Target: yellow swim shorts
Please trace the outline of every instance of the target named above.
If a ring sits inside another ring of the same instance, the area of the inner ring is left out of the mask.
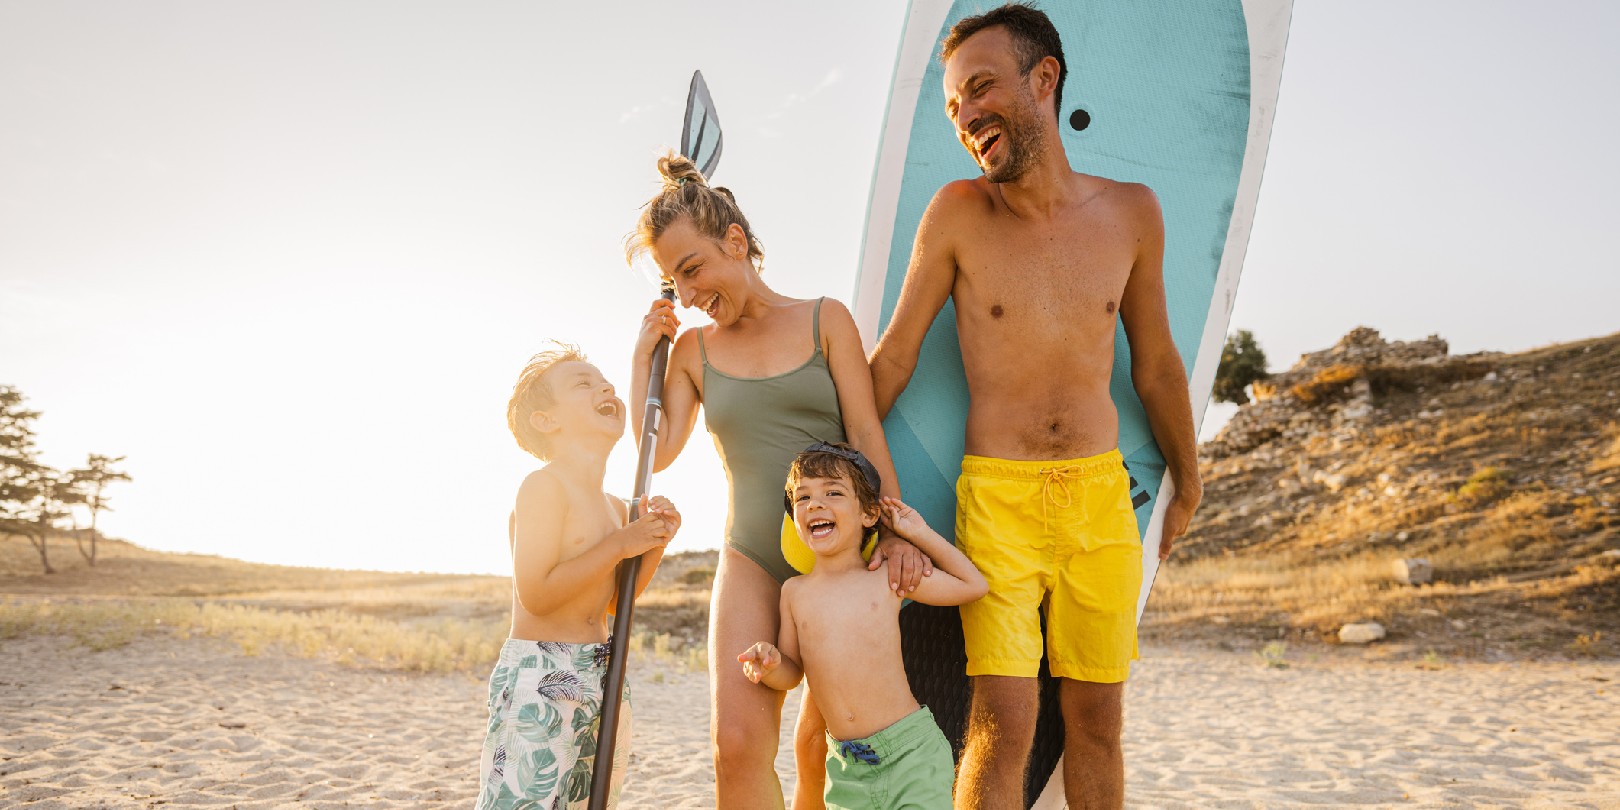
[[[1040,611],[1045,604],[1047,624],[1045,647],[1051,672],[1058,677],[1098,683],[1122,683],[1129,675],[1129,662],[1138,658],[1135,618],[1142,576],[1141,543],[1129,491],[1129,475],[1117,450],[1088,458],[1062,461],[1011,461],[966,455],[957,485],[956,544],[988,579],[989,594],[961,608],[969,675],[1037,676],[1042,650]]]

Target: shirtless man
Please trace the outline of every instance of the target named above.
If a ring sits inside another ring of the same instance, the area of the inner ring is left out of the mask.
[[[970,399],[955,541],[989,580],[990,594],[961,610],[973,697],[956,798],[957,807],[1023,807],[1023,781],[1034,733],[1042,643],[1057,677],[1065,729],[1064,778],[1069,808],[1118,807],[1123,804],[1122,687],[1136,653],[1135,610],[1139,594],[1141,549],[1118,443],[1118,417],[1109,394],[1116,316],[1123,321],[1132,356],[1132,380],[1168,466],[1171,487],[1159,557],[1168,557],[1173,540],[1184,532],[1201,496],[1187,380],[1169,328],[1162,275],[1163,223],[1155,195],[1148,187],[1072,172],[1059,137],[1058,113],[1066,70],[1058,34],[1044,14],[1026,5],[1008,5],[957,23],[943,46],[946,112],[984,176],[947,184],[935,196],[921,221],[894,317],[870,357],[878,409],[886,416],[912,375],[925,333],[948,297],[953,297]],[[1039,614],[1047,610],[1048,638],[1040,636]]]

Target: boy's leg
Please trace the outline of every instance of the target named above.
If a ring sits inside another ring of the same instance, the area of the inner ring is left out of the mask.
[[[520,669],[509,650],[514,649],[513,642],[509,641],[503,647],[501,657],[490,676],[487,704],[489,717],[479,765],[479,798],[476,804],[476,810],[493,810],[503,781],[508,758],[507,745],[512,735],[510,718],[511,698]]]
[[[1065,729],[1063,768],[1067,805],[1074,810],[1112,809],[1123,807],[1124,785],[1123,755],[1121,746],[1124,683],[1099,684],[1064,678],[1060,686],[1060,697]]]
[[[492,715],[481,766],[481,786],[478,810],[506,810],[519,807],[549,807],[555,801],[567,801],[571,783],[582,798],[589,790],[588,772],[582,784],[573,772],[579,762],[580,742],[572,721],[582,707],[587,683],[574,669],[573,652],[579,645],[507,640],[491,688]],[[542,692],[542,682],[550,687]]]
[[[826,761],[828,747],[826,739],[826,723],[815,702],[811,691],[807,687],[803,693],[802,703],[795,730],[795,761],[797,778],[792,807],[796,810],[820,810],[824,807],[823,798],[827,778]]]
[[[594,752],[589,756],[580,756],[572,770],[566,799],[571,802],[588,801],[602,731],[601,712],[605,694],[603,689],[606,672],[605,657],[601,666],[580,670],[586,707],[593,709],[589,713],[575,712],[572,721],[575,750]],[[630,685],[627,679],[622,693],[609,793],[604,807],[616,808],[630,766],[629,757],[632,747],[632,730],[633,708]]]
[[[969,810],[1024,809],[1024,781],[1034,736],[1039,698],[1039,681],[1032,677],[981,675],[972,677],[973,688],[966,740],[956,784],[955,806]]]
[[[736,657],[756,642],[778,640],[780,585],[763,568],[731,548],[722,548],[711,601],[709,643],[710,679],[712,692],[711,737],[715,752],[717,807],[753,810],[783,807],[783,793],[774,766],[779,740],[782,693],[746,679]]]

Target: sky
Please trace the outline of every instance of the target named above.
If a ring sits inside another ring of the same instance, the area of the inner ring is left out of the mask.
[[[581,4],[369,2],[0,2],[0,380],[28,396],[45,462],[66,468],[94,453],[128,456],[102,528],[144,546],[278,563],[391,570],[508,573],[505,524],[519,480],[539,463],[518,449],[504,426],[504,405],[523,361],[553,338],[577,343],[626,391],[634,332],[655,288],[623,262],[622,242],[656,184],[654,158],[677,140],[690,71],[704,70],[727,135],[717,183],[731,187],[766,246],[766,281],[786,295],[850,299],[883,110],[905,11],[903,2]],[[1269,159],[1231,325],[1254,331],[1276,370],[1365,324],[1396,340],[1442,334],[1455,352],[1522,349],[1620,330],[1620,263],[1608,241],[1619,216],[1620,158],[1611,144],[1620,119],[1620,6],[1596,2],[1301,2],[1295,7]],[[724,531],[725,479],[701,424],[680,460],[654,481],[687,518],[672,550],[716,548]],[[636,459],[627,438],[610,462],[608,488],[628,495]],[[1206,417],[1206,436],[1230,411],[1216,407]]]

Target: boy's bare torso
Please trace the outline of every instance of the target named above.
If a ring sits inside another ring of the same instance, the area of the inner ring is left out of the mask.
[[[607,609],[616,589],[612,578],[590,585],[575,598],[543,616],[532,614],[522,606],[514,587],[512,597],[512,638],[569,643],[597,643],[606,641],[609,634],[606,621]],[[603,492],[597,487],[570,481],[564,476],[553,476],[566,493],[568,506],[564,520],[563,540],[558,562],[563,562],[578,556],[626,524],[627,512],[623,502]],[[553,475],[548,470],[541,470],[535,475]],[[509,532],[509,542],[515,543],[515,534]]]
[[[839,740],[862,739],[892,725],[918,708],[907,681],[902,660],[898,616],[902,601],[890,588],[887,570],[868,571],[863,566],[849,571],[817,571],[790,580],[784,587],[788,596],[805,675],[830,733]]]
[[[1118,418],[1108,391],[1114,358],[1116,321],[1142,238],[1140,197],[1152,195],[1145,187],[1074,174],[1072,203],[1046,217],[1025,220],[1013,214],[1002,201],[1000,189],[982,178],[954,184],[949,215],[957,267],[953,288],[959,338],[971,399],[965,438],[969,454],[1008,459],[1066,459],[1096,455],[1117,446]]]

